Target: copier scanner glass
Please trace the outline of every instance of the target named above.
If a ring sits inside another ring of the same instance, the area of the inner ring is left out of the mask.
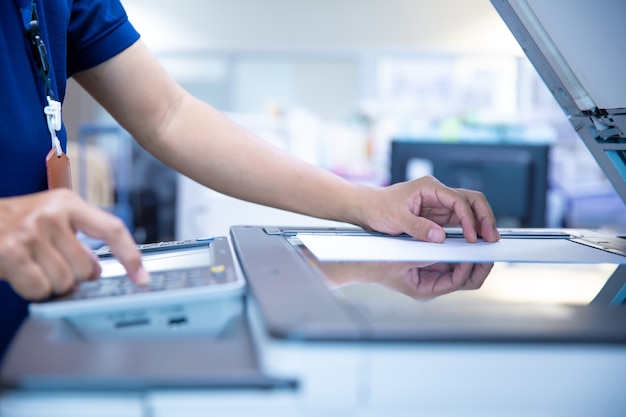
[[[551,321],[557,323],[575,320],[576,312],[601,304],[614,310],[624,303],[626,278],[622,256],[607,253],[608,257],[614,256],[609,263],[594,263],[591,258],[565,262],[556,257],[557,261],[485,261],[479,262],[442,260],[394,261],[376,260],[370,255],[359,260],[358,256],[347,260],[335,260],[333,256],[326,258],[316,256],[314,241],[305,233],[288,239],[290,243],[340,306],[370,322],[370,330],[379,334],[393,335],[394,331],[407,326],[417,330],[421,337],[440,336],[445,333],[448,326],[456,327],[460,324],[478,336],[483,319],[490,322],[483,335],[493,331],[497,338],[506,339],[536,320],[549,329]],[[566,239],[560,239],[559,243],[593,253],[598,251]],[[504,244],[524,240],[504,238]],[[536,244],[558,239],[537,239]],[[420,244],[408,238],[408,244]],[[386,324],[377,328],[377,321]],[[310,247],[302,242],[311,242]],[[347,257],[342,253],[338,258]]]
[[[381,305],[385,303],[419,309],[465,309],[477,304],[483,307],[488,303],[494,306],[508,304],[526,305],[532,308],[539,306],[554,308],[555,313],[561,307],[589,305],[595,299],[618,268],[619,264],[584,264],[493,262],[402,261],[320,261],[304,246],[298,245],[299,250],[306,259],[308,264],[314,267],[320,279],[340,302],[349,303],[376,304]],[[621,303],[616,294],[610,302]]]
[[[312,228],[261,226],[233,226],[231,231],[240,263],[268,331],[273,337],[306,340],[357,340],[445,342],[550,343],[626,343],[626,256],[582,243],[574,236],[548,229],[536,235],[524,230],[510,234],[503,229],[499,243],[481,241],[471,244],[451,231],[444,244],[422,242],[407,236],[394,236],[348,228]]]

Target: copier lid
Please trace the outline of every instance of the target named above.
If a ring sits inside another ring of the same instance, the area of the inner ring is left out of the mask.
[[[490,0],[497,10],[569,119],[572,125],[624,201],[626,197],[626,51],[622,45],[626,35],[626,0]]]

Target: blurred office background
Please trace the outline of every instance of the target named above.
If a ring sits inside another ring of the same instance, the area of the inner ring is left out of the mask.
[[[130,18],[166,69],[189,91],[270,142],[303,159],[356,181],[379,185],[432,172],[450,185],[484,190],[497,212],[501,226],[617,228],[626,221],[624,206],[576,134],[488,0],[178,0],[123,0]],[[126,219],[139,242],[180,239],[227,233],[230,224],[324,224],[318,221],[233,200],[206,189],[168,169],[141,150],[98,106],[73,85],[69,90],[64,114],[77,164],[76,187],[92,201],[108,207]],[[110,161],[109,167],[98,167],[97,160]]]

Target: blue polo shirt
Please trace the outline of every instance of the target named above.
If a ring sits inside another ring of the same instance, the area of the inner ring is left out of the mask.
[[[0,197],[17,196],[45,190],[47,186],[45,158],[51,147],[51,141],[43,111],[46,101],[45,89],[33,57],[26,29],[31,16],[32,0],[0,0],[0,141],[2,160],[0,164]],[[91,68],[118,54],[136,41],[140,36],[130,23],[119,0],[35,0],[41,34],[48,53],[51,69],[51,86],[57,100],[63,102],[65,95],[66,81],[73,73]],[[27,313],[27,303],[14,293],[5,281],[0,281],[0,358],[12,335]],[[64,128],[57,134],[64,150],[66,143],[66,132]]]

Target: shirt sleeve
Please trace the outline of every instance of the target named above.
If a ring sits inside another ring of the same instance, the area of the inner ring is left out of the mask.
[[[129,21],[126,13],[119,0],[73,0],[67,36],[67,78],[71,77],[73,73],[94,67],[118,54],[130,46],[139,39],[139,34]]]

